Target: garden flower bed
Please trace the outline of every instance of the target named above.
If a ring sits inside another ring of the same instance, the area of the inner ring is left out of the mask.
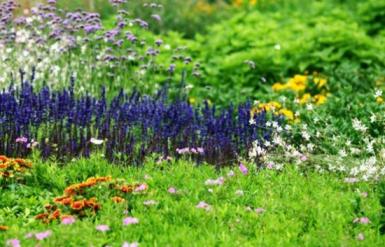
[[[0,246],[30,246],[385,246],[385,232],[385,59],[384,2],[375,0],[359,1],[255,0],[158,0],[150,3],[142,0],[5,0],[0,2]]]

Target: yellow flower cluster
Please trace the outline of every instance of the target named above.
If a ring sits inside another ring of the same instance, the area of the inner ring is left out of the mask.
[[[263,103],[259,103],[256,107],[252,108],[251,113],[252,116],[255,116],[253,115],[262,111],[271,112],[275,114],[276,115],[281,115],[285,116],[288,120],[292,121],[296,120],[295,119],[294,113],[290,110],[286,108],[283,108],[281,104],[279,102],[275,101],[270,101],[272,102]]]
[[[242,5],[247,4],[251,6],[255,6],[257,4],[258,0],[234,0],[233,3],[233,4],[238,7],[240,6],[244,6]]]
[[[325,88],[328,80],[316,76],[310,81],[308,75],[295,75],[294,77],[289,79],[286,83],[282,84],[283,83],[275,83],[272,87],[273,91],[281,91],[285,90],[292,91],[298,96],[298,102],[301,104],[306,104],[311,102],[317,105],[321,105],[325,103],[327,99],[327,95]],[[308,91],[316,91],[319,92],[313,95]]]

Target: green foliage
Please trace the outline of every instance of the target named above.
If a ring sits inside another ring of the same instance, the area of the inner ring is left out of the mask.
[[[64,168],[56,169],[54,164],[36,164],[35,168],[41,167],[40,174],[45,169],[46,182],[56,184],[56,181],[81,182],[87,174],[104,176],[123,177],[128,181],[143,181],[146,174],[149,188],[147,193],[133,197],[130,203],[129,215],[139,219],[139,224],[126,226],[122,224],[124,205],[108,203],[102,208],[97,216],[76,221],[73,225],[62,225],[55,223],[46,226],[32,217],[43,210],[43,206],[57,191],[46,185],[42,186],[41,180],[36,180],[12,191],[6,190],[1,191],[0,204],[0,223],[11,226],[8,232],[0,232],[0,240],[3,245],[7,239],[19,238],[23,246],[36,245],[36,240],[25,238],[26,233],[52,230],[52,235],[41,242],[42,246],[100,246],[104,245],[121,246],[124,241],[139,242],[141,246],[166,245],[177,246],[181,245],[230,246],[240,245],[245,246],[302,246],[327,245],[338,246],[343,245],[354,246],[360,244],[356,238],[359,233],[364,233],[365,239],[362,244],[380,245],[384,240],[379,230],[382,208],[382,190],[378,191],[376,185],[365,183],[350,185],[343,182],[343,178],[336,175],[322,175],[311,172],[304,174],[292,167],[280,172],[265,170],[257,171],[249,165],[250,173],[246,176],[235,170],[235,177],[227,177],[228,169],[216,171],[211,167],[203,165],[198,167],[184,161],[160,164],[150,161],[143,169],[131,168],[121,168],[109,165],[95,157],[90,160],[79,160]],[[225,185],[212,187],[213,193],[208,192],[205,180],[225,176]],[[367,216],[372,221],[370,225],[353,224],[354,218]],[[112,229],[105,233],[97,232],[94,227],[100,224],[107,224]],[[208,211],[195,207],[202,200],[211,205],[212,209]],[[156,200],[157,204],[149,206],[142,205],[145,200]],[[171,187],[177,188],[177,194],[171,194],[166,191]],[[263,213],[254,212],[256,207],[266,209]],[[243,190],[244,196],[236,195],[236,190]],[[368,197],[362,198],[360,192],[368,192]]]
[[[208,34],[197,38],[196,52],[202,60],[206,74],[204,85],[212,87],[212,91],[208,92],[208,96],[222,102],[227,102],[234,99],[243,100],[239,95],[244,95],[248,97],[262,88],[265,81],[273,82],[297,73],[320,71],[327,75],[333,73],[336,69],[348,67],[350,71],[362,71],[365,80],[357,89],[368,89],[364,84],[368,79],[370,73],[374,76],[380,74],[380,70],[385,68],[385,50],[383,44],[384,39],[370,37],[365,30],[346,9],[337,5],[333,9],[327,4],[313,3],[309,11],[303,12],[301,7],[287,9],[283,8],[278,11],[268,11],[264,12],[257,10],[247,11],[237,14],[231,18],[211,27]],[[248,66],[247,61],[255,62],[255,68]],[[221,94],[214,91],[223,92]]]

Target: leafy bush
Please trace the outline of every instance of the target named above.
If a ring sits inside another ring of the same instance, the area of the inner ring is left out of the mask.
[[[264,82],[272,82],[305,71],[319,71],[327,75],[341,67],[348,67],[352,71],[362,70],[367,80],[369,74],[377,75],[381,69],[385,68],[385,50],[382,44],[383,39],[374,39],[366,34],[366,30],[361,27],[349,13],[342,8],[329,9],[326,5],[312,4],[313,9],[307,13],[302,13],[299,9],[289,14],[285,11],[279,12],[270,11],[264,12],[256,10],[243,12],[210,28],[208,35],[197,37],[198,43],[195,48],[197,56],[203,61],[206,78],[200,85],[211,87],[210,91],[201,90],[196,94],[202,94],[223,102],[244,99],[239,95],[250,95],[262,89]],[[360,90],[368,90],[364,80],[356,89]]]

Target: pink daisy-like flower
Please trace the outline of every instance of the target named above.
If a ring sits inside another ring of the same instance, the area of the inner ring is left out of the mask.
[[[35,235],[32,233],[27,233],[25,236],[25,238],[29,239],[33,237]]]
[[[369,224],[370,222],[369,218],[367,217],[358,217],[360,218],[355,218],[353,221],[353,223],[365,224]]]
[[[176,194],[177,192],[176,188],[172,187],[171,186],[168,190],[168,192],[172,194]]]
[[[122,246],[123,247],[137,247],[140,245],[136,242],[131,243],[125,242],[124,242]]]
[[[50,235],[51,237],[52,231],[50,230],[48,230],[43,232],[37,233],[35,234],[35,238],[38,240],[43,240],[49,237]]]
[[[141,184],[137,187],[135,188],[135,192],[139,192],[144,191],[148,189],[148,185],[143,183],[144,184]]]
[[[9,239],[11,240],[7,240],[7,246],[15,247],[19,247],[21,246],[20,241],[21,240],[15,239]]]
[[[64,225],[70,225],[74,223],[75,223],[76,220],[75,217],[71,216],[66,216],[61,219],[61,223]]]
[[[134,217],[128,217],[124,219],[123,220],[123,225],[128,225],[137,224],[139,223],[139,219],[138,219]]]
[[[248,174],[248,170],[246,166],[242,163],[239,164],[239,170],[243,173],[241,174],[247,175]]]
[[[196,208],[206,209],[207,211],[211,210],[211,206],[205,202],[204,201],[200,201],[196,206]]]
[[[96,225],[96,230],[100,231],[101,232],[106,232],[110,230],[110,227],[107,225],[98,225],[97,227]]]

